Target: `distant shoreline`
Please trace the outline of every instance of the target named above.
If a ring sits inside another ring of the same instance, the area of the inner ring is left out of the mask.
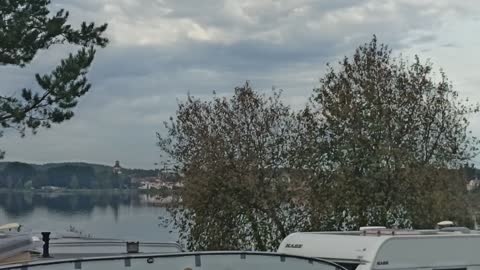
[[[124,194],[141,193],[136,189],[68,189],[52,190],[30,189],[32,190],[20,189],[14,189],[0,188],[0,193],[8,193],[12,192],[19,193],[25,193],[48,194],[88,194],[103,193]]]

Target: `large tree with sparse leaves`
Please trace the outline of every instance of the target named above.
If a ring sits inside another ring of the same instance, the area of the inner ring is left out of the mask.
[[[67,55],[50,74],[36,74],[34,78],[38,84],[36,88],[10,89],[1,89],[0,102],[0,123],[3,128],[16,128],[23,136],[28,128],[34,132],[41,126],[49,128],[53,123],[59,123],[70,119],[74,115],[73,109],[77,104],[79,98],[89,91],[91,86],[88,82],[86,75],[95,55],[95,47],[105,47],[109,40],[103,36],[108,25],[104,24],[97,27],[94,23],[83,22],[77,29],[68,23],[69,13],[62,9],[52,15],[49,8],[50,0],[3,0],[0,4],[0,66],[16,66],[22,68],[30,64],[40,51],[49,49],[54,45],[62,44],[81,47],[76,53]],[[15,93],[10,96],[3,93]]]
[[[317,171],[311,190],[324,195],[333,203],[328,207],[315,207],[313,213],[319,219],[312,222],[315,227],[323,228],[327,219],[330,223],[326,227],[330,229],[355,228],[364,225],[412,226],[418,228],[432,228],[439,220],[450,219],[467,226],[471,220],[467,209],[463,171],[464,164],[473,158],[477,152],[478,141],[468,130],[470,116],[478,112],[478,106],[461,99],[444,72],[435,73],[431,63],[421,61],[418,55],[410,62],[401,57],[395,57],[386,45],[378,43],[375,36],[370,42],[358,47],[352,57],[345,57],[335,66],[329,65],[328,70],[320,81],[320,86],[314,90],[312,108],[304,119],[308,128],[295,161],[302,167],[308,162],[311,169]]]
[[[186,241],[189,249],[194,250],[242,249],[275,250],[281,241],[292,231],[304,227],[307,216],[303,215],[302,202],[297,199],[293,183],[289,179],[288,160],[289,142],[293,140],[294,128],[294,119],[288,106],[282,103],[279,92],[274,92],[272,96],[266,96],[257,92],[248,84],[236,88],[233,96],[227,98],[215,96],[212,101],[205,101],[189,96],[188,100],[179,104],[175,119],[165,125],[168,131],[168,136],[159,136],[161,148],[179,165],[184,187],[181,191],[182,207],[175,206],[170,209],[180,230],[181,239]]]
[[[329,65],[308,106],[294,113],[284,104],[277,93],[270,97],[258,94],[248,85],[237,88],[231,98],[214,97],[210,102],[192,98],[179,104],[176,117],[166,124],[167,134],[159,137],[161,147],[176,163],[185,186],[180,192],[180,198],[172,209],[174,220],[190,249],[242,249],[275,250],[282,239],[291,232],[302,230],[353,230],[365,225],[378,225],[405,228],[433,228],[437,222],[447,219],[456,221],[460,225],[469,225],[471,220],[466,198],[466,191],[463,173],[464,164],[476,156],[478,141],[468,130],[470,116],[478,111],[478,107],[460,98],[443,71],[435,75],[432,65],[415,57],[412,62],[394,56],[389,48],[374,37],[370,42],[358,47],[352,57],[345,57],[335,66]]]

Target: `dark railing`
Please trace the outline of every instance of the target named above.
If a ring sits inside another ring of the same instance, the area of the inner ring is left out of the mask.
[[[328,260],[276,253],[264,252],[222,251],[216,252],[193,252],[162,254],[129,254],[118,256],[110,256],[83,258],[59,259],[51,259],[41,260],[23,264],[0,266],[0,270],[11,269],[25,270],[63,269],[67,270],[82,269],[109,269],[116,270],[124,268],[133,270],[154,269],[207,269],[211,270],[224,269],[218,266],[232,263],[230,269],[240,270],[267,269],[284,269],[301,270],[306,269],[310,270],[314,269],[325,270],[347,270],[343,267]],[[157,263],[160,268],[152,268],[152,265]],[[256,265],[262,268],[251,268]]]

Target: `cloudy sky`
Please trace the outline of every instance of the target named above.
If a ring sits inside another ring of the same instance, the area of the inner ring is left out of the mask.
[[[480,1],[472,0],[243,0],[52,0],[51,10],[69,9],[73,24],[84,21],[109,22],[108,37],[112,40],[107,48],[99,51],[89,74],[93,87],[75,110],[77,115],[70,121],[46,130],[40,130],[37,135],[21,138],[14,132],[7,132],[0,142],[0,148],[7,151],[6,160],[17,160],[38,163],[66,161],[84,161],[107,164],[119,159],[124,167],[152,168],[159,158],[155,132],[164,130],[162,123],[175,113],[177,101],[184,99],[187,94],[209,97],[213,91],[226,95],[246,80],[250,80],[255,88],[268,90],[274,87],[284,89],[284,100],[294,108],[303,105],[325,70],[325,64],[352,53],[355,47],[370,40],[374,33],[381,42],[389,44],[394,51],[408,57],[418,54],[423,59],[430,59],[436,67],[444,69],[461,95],[475,102],[480,101],[480,95],[477,90],[480,80],[477,72],[480,67],[480,38],[477,33],[480,28]],[[66,48],[56,47],[37,56],[32,65],[22,70],[10,67],[1,67],[0,76],[4,93],[33,86],[33,74],[49,72],[67,52]],[[472,129],[475,135],[480,136],[480,118],[472,118]]]

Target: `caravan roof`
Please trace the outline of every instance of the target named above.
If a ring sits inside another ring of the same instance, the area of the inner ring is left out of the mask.
[[[307,232],[291,234],[283,240],[278,250],[281,253],[299,255],[310,257],[321,258],[336,262],[351,269],[373,269],[377,270],[396,269],[449,267],[462,268],[473,264],[480,265],[480,257],[477,253],[480,249],[480,235],[477,231],[457,230],[450,227],[448,231],[439,230],[417,231],[403,231],[383,229],[348,232]]]

